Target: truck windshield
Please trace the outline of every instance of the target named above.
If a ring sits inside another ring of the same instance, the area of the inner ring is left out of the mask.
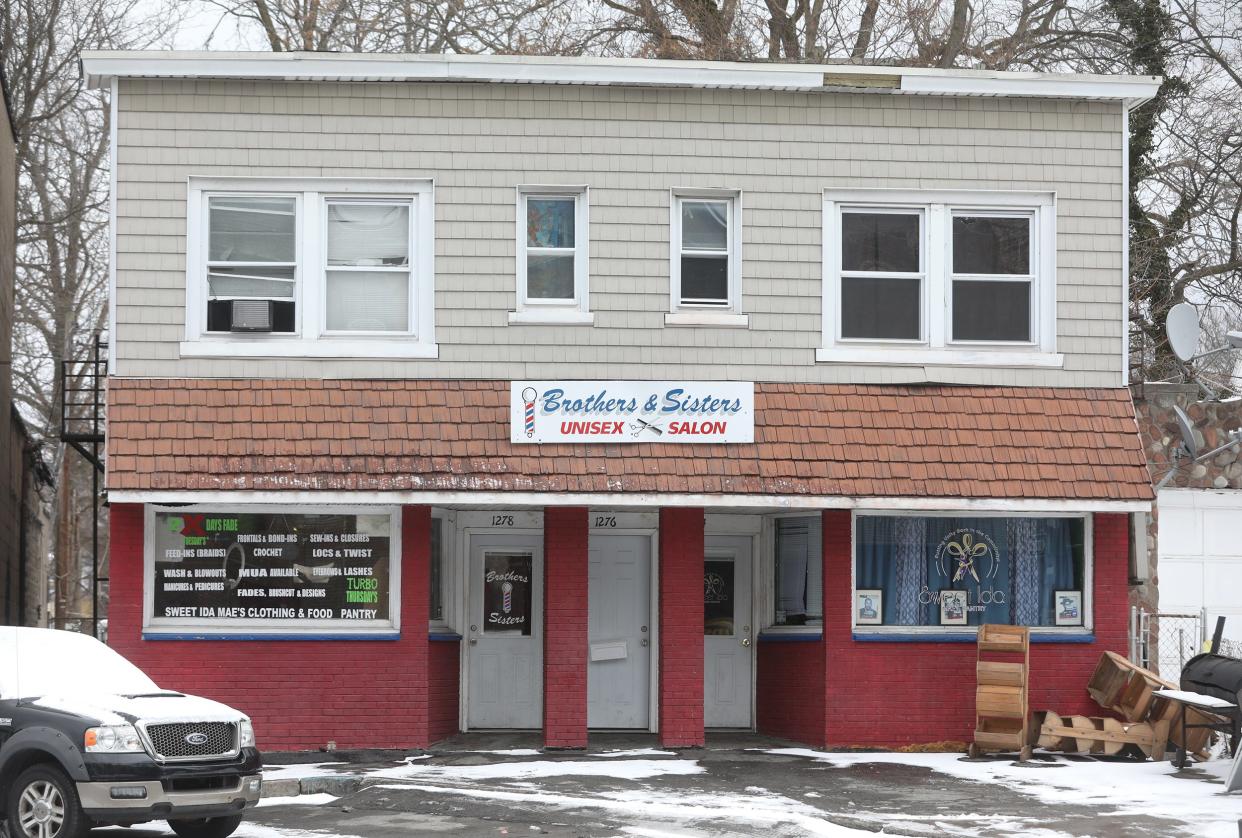
[[[133,695],[157,693],[161,690],[149,677],[123,657],[102,643],[86,635],[57,630],[0,628],[0,698],[11,699],[47,696],[68,697],[99,695]]]

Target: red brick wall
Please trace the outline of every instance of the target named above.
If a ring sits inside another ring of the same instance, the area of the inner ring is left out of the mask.
[[[429,644],[428,675],[429,742],[433,742],[453,736],[459,732],[460,663],[460,640],[437,640]]]
[[[969,741],[974,728],[975,648],[973,643],[856,642],[852,641],[850,512],[831,509],[823,513],[826,698],[826,741],[829,746],[893,746],[946,740]],[[1069,714],[1103,715],[1103,711],[1088,698],[1085,687],[1103,650],[1127,651],[1127,620],[1128,525],[1125,514],[1095,514],[1094,519],[1094,606],[1095,642],[1090,644],[1034,643],[1031,652],[1031,710],[1047,709]]]
[[[201,641],[143,640],[141,634],[143,583],[143,506],[131,504],[114,504],[110,519],[112,543],[109,643],[145,671],[161,686],[218,700],[240,709],[253,719],[260,748],[272,751],[317,749],[334,740],[338,748],[420,748],[429,744],[428,655],[430,508],[420,505],[402,509],[401,639],[394,641]]]
[[[700,508],[662,508],[660,512],[659,599],[660,634],[659,687],[659,717],[661,744],[667,747],[694,747],[704,745],[704,654],[703,631],[704,511]]]
[[[588,510],[584,507],[550,507],[544,510],[544,742],[548,748],[585,748],[587,744],[588,556]]]
[[[756,707],[757,729],[762,734],[789,739],[819,747],[825,745],[824,680],[823,640],[805,641],[776,641],[759,639],[757,653],[757,686]]]

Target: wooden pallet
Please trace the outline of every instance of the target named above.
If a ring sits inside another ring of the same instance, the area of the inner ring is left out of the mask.
[[[1030,731],[1030,744],[1044,749],[1068,753],[1114,755],[1119,753],[1129,745],[1151,758],[1160,759],[1165,752],[1170,731],[1170,723],[1166,720],[1151,722],[1128,722],[1105,717],[1063,716],[1053,711],[1038,711],[1034,715]]]
[[[1020,760],[1029,759],[1032,745],[1028,740],[1029,630],[1022,626],[984,625],[979,628],[977,641],[976,692],[976,722],[974,740],[969,749],[970,756],[976,757],[988,751],[1017,752]],[[1021,662],[984,659],[984,654],[998,653],[1021,656]]]
[[[1148,670],[1141,668],[1116,652],[1106,651],[1102,655],[1088,684],[1088,694],[1103,708],[1114,712],[1130,723],[1171,723],[1178,711],[1177,704],[1154,695],[1156,691],[1163,689],[1178,689],[1177,685]],[[1202,756],[1206,755],[1210,732],[1201,728],[1191,728],[1186,733],[1187,742],[1181,743],[1181,725],[1175,725],[1169,730],[1173,743],[1180,746],[1184,745],[1187,751]],[[1209,718],[1195,710],[1188,710],[1191,724],[1209,722]]]

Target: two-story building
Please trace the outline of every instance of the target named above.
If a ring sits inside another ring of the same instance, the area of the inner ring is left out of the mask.
[[[548,747],[583,747],[589,730],[653,730],[667,746],[703,744],[705,729],[752,729],[817,745],[879,746],[969,738],[973,726],[974,628],[985,621],[1032,626],[1032,706],[1086,713],[1085,683],[1102,649],[1126,650],[1131,521],[1153,498],[1126,380],[1127,112],[1155,92],[1158,79],[891,68],[477,56],[91,52],[82,59],[89,84],[111,88],[113,115],[113,263],[107,483],[111,504],[111,643],[167,685],[221,698],[253,714],[266,748],[419,747],[461,730],[541,729]]]

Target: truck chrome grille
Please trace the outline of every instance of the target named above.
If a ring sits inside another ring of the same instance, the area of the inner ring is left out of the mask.
[[[200,723],[176,723],[147,725],[146,731],[156,755],[162,759],[175,761],[210,758],[219,758],[231,756],[237,752],[237,730],[235,724],[223,722],[204,722]]]

